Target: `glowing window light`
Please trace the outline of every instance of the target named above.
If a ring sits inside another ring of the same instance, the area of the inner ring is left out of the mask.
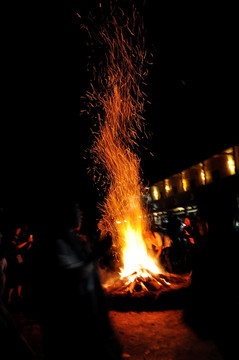
[[[157,187],[155,186],[153,186],[152,189],[152,195],[154,200],[159,200],[159,192]]]
[[[232,155],[229,155],[228,157],[227,164],[231,175],[234,175],[235,173],[235,163],[234,159]]]
[[[183,171],[181,174],[182,177],[181,178],[182,183],[183,191],[187,191],[187,181],[185,176],[185,172]]]
[[[170,187],[169,180],[167,179],[165,179],[165,189],[166,193],[169,193],[171,189]]]
[[[185,178],[182,179],[183,190],[186,191],[187,191],[187,182]]]
[[[201,175],[200,173],[203,184],[205,184],[206,177],[205,176],[205,172],[202,168],[201,171]]]

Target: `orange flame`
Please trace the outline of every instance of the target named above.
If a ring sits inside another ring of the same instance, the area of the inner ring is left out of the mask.
[[[136,154],[135,150],[139,136],[138,132],[143,133],[144,121],[142,114],[144,107],[144,94],[139,87],[146,75],[145,66],[146,53],[142,50],[143,42],[140,33],[142,25],[138,20],[134,9],[131,21],[123,14],[120,22],[113,16],[107,28],[101,29],[100,35],[109,50],[106,56],[107,66],[100,78],[100,85],[102,90],[98,93],[92,86],[93,92],[87,96],[91,102],[96,100],[101,106],[103,110],[103,116],[99,116],[99,131],[95,134],[95,140],[91,150],[95,164],[100,165],[101,173],[103,169],[106,182],[108,186],[106,200],[99,205],[102,215],[102,221],[104,232],[111,234],[114,245],[121,257],[123,264],[121,271],[121,276],[126,276],[135,272],[143,274],[141,269],[145,268],[155,273],[160,273],[155,261],[150,256],[151,244],[145,241],[144,235],[148,232],[149,225],[147,211],[143,205],[141,196],[143,187],[140,175],[140,159]]]
[[[127,223],[124,227],[123,233],[125,245],[123,248],[123,261],[124,267],[121,271],[121,277],[128,276],[135,273],[137,276],[148,277],[148,273],[143,270],[145,269],[149,270],[153,273],[159,273],[159,268],[150,256],[149,256],[146,244],[143,239],[142,230],[140,224],[133,229],[130,224]]]

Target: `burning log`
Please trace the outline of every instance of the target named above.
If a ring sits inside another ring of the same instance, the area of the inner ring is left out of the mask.
[[[129,295],[138,297],[141,296],[146,296],[150,293],[151,296],[157,298],[161,293],[188,287],[191,282],[191,273],[186,274],[182,275],[172,274],[154,274],[147,270],[145,271],[149,274],[146,276],[139,276],[135,273],[118,280],[113,284],[109,285],[105,285],[105,289],[110,296],[125,295]]]

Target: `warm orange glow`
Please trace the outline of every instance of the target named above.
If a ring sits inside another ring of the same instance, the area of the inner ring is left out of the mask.
[[[201,178],[204,185],[205,185],[206,177],[205,176],[205,172],[202,168],[201,170]]]
[[[155,200],[159,200],[160,196],[159,195],[159,191],[157,187],[156,186],[152,186],[152,191],[153,199]]]
[[[149,230],[147,210],[143,207],[142,196],[144,188],[141,179],[140,159],[136,153],[138,136],[138,132],[143,132],[144,122],[142,115],[144,104],[144,95],[139,86],[145,76],[145,54],[141,47],[143,42],[140,36],[141,26],[135,27],[136,14],[134,12],[132,20],[124,18],[120,26],[114,16],[108,28],[100,31],[101,36],[109,50],[107,57],[107,67],[100,80],[101,92],[97,92],[92,86],[93,92],[88,95],[90,101],[97,101],[103,109],[103,115],[99,116],[99,130],[95,135],[95,141],[91,150],[96,166],[101,173],[101,178],[104,177],[106,193],[105,201],[99,205],[102,215],[101,224],[104,234],[109,233],[112,237],[114,247],[117,249],[122,261],[121,276],[127,276],[133,273],[142,273],[144,268],[154,273],[159,273],[159,268],[153,259],[151,243],[143,237]]]
[[[123,250],[123,262],[124,266],[121,270],[121,277],[128,276],[136,272],[136,276],[148,277],[148,273],[144,273],[144,269],[150,270],[153,273],[159,273],[159,268],[150,256],[149,256],[147,247],[144,241],[142,233],[141,224],[139,224],[133,228],[129,223],[125,223],[122,230],[125,244]]]
[[[235,163],[234,159],[232,155],[228,155],[228,159],[227,162],[229,170],[231,175],[234,175],[235,173]]]
[[[165,179],[165,190],[167,194],[170,192],[171,188],[169,183],[169,179]]]

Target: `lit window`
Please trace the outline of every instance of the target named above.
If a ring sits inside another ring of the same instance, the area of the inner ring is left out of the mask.
[[[159,191],[157,187],[155,186],[153,186],[152,189],[152,195],[154,200],[159,200],[160,196],[159,195]]]
[[[228,161],[227,159],[228,168],[230,172],[231,175],[234,175],[235,173],[235,163],[234,159],[232,155],[228,155]]]
[[[201,178],[204,185],[205,183],[205,173],[203,169],[201,169]]]
[[[167,179],[165,179],[165,190],[167,194],[171,189],[169,184],[169,180]]]

